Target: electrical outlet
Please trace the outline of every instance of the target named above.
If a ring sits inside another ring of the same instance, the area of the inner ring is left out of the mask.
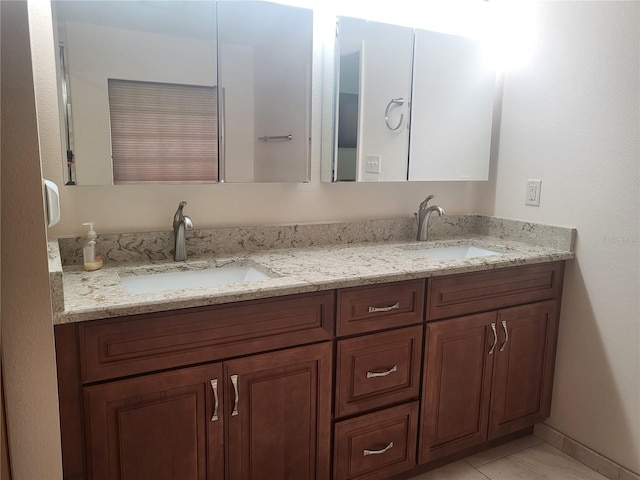
[[[525,204],[532,206],[540,206],[540,201],[541,185],[542,181],[529,179],[527,182],[526,197]]]

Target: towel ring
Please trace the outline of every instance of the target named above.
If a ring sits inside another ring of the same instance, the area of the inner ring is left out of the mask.
[[[387,105],[385,111],[385,123],[388,129],[393,131],[398,130],[401,126],[403,122],[404,118],[404,114],[400,114],[400,119],[396,127],[392,127],[389,122],[389,112],[392,106],[395,105],[401,106],[404,104],[404,100],[401,96],[400,98],[392,99],[390,101]]]

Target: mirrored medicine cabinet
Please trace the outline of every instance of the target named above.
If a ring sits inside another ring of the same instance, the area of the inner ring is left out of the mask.
[[[337,35],[321,50],[334,58],[335,77],[313,71],[313,11],[261,0],[147,0],[52,0],[55,45],[59,47],[57,58],[63,166],[68,185],[169,184],[232,182],[309,182],[310,166],[312,75],[316,80],[314,97],[322,96],[321,128],[313,128],[322,138],[322,180],[351,182],[487,180],[488,176],[496,72],[485,65],[479,42],[458,36],[347,17],[337,17]],[[336,17],[324,16],[334,25]]]
[[[202,0],[196,1],[153,0],[146,1],[52,0],[52,18],[54,26],[54,44],[59,47],[57,62],[64,172],[67,185],[98,185],[164,183],[267,182],[309,182],[313,10],[267,2],[243,0],[229,1]]]
[[[486,63],[480,42],[464,37],[347,17],[339,17],[337,24],[336,59],[335,147],[332,169],[333,181],[379,182],[384,181],[460,181],[488,179],[496,76],[496,71]]]

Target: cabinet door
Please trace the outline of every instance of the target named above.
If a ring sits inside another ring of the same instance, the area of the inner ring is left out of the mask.
[[[403,181],[407,180],[407,168],[409,133],[409,108],[411,100],[411,84],[413,28],[377,22],[357,18],[339,17],[337,36],[339,80],[338,85],[338,124],[336,130],[336,174],[334,180],[339,181],[345,180],[362,182]]]
[[[307,182],[310,178],[309,148],[310,144],[311,72],[313,57],[313,10],[262,1],[216,2],[217,20],[219,99],[221,180],[228,182]]]
[[[152,479],[157,480],[217,480],[223,478],[224,470],[222,441],[223,437],[223,425],[221,412],[216,412],[216,397],[221,398],[221,364],[214,364],[85,387],[84,392],[89,479],[128,480]]]
[[[225,362],[224,367],[227,394],[225,403],[227,436],[227,474],[229,480],[317,479],[324,480],[329,479],[330,455],[332,348],[331,342],[247,357]]]
[[[482,43],[473,39],[431,31],[416,29],[414,54],[409,179],[413,181],[463,181],[488,179],[493,117],[496,71],[488,67]]]
[[[491,386],[491,378],[497,338],[493,330],[496,326],[496,312],[487,313],[427,324],[425,377],[423,382],[422,409],[419,452],[419,463],[423,463],[458,451],[486,441],[488,425],[488,416]]]
[[[496,353],[494,380],[489,437],[494,438],[528,427],[547,418],[550,413],[551,395],[558,325],[557,302],[551,301],[498,311],[499,343]]]

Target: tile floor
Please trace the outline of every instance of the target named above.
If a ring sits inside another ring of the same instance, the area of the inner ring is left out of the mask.
[[[607,478],[579,462],[535,436],[531,435],[480,453],[412,478],[409,480],[561,480],[607,480]]]

